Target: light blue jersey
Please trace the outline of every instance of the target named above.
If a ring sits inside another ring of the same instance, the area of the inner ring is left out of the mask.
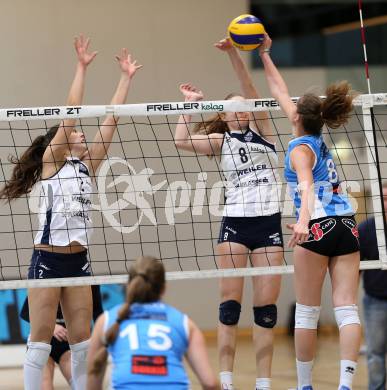
[[[130,306],[130,317],[119,325],[119,334],[116,340],[108,349],[113,361],[112,378],[112,387],[116,390],[158,389],[179,390],[189,390],[189,380],[183,365],[183,357],[189,345],[188,317],[172,307],[161,302],[155,302],[146,304],[135,303]],[[118,305],[105,313],[105,330],[115,322],[121,305]]]
[[[300,192],[298,188],[298,182],[296,173],[291,165],[290,156],[291,151],[296,147],[300,145],[307,145],[313,152],[315,156],[315,160],[312,172],[313,176],[315,192],[315,198],[314,211],[311,216],[311,220],[328,216],[334,216],[353,215],[354,212],[347,196],[339,192],[340,183],[336,167],[331,154],[324,142],[322,135],[319,136],[307,135],[296,138],[289,142],[289,146],[285,158],[285,177],[288,184],[288,189],[296,207],[296,214],[298,219],[301,203],[301,199]]]

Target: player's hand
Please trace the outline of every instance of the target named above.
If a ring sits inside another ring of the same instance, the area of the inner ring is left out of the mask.
[[[304,243],[308,238],[309,236],[309,231],[308,224],[302,223],[303,222],[299,222],[295,224],[286,224],[287,228],[293,231],[292,237],[291,237],[289,242],[288,245],[289,248],[294,248],[296,245]]]
[[[196,87],[194,86],[190,83],[184,83],[179,86],[179,88],[181,92],[184,96],[186,101],[199,101],[203,99],[203,92]]]
[[[229,38],[225,38],[214,44],[215,47],[222,51],[227,52],[232,50],[236,50],[236,49],[232,44]]]
[[[115,57],[119,64],[122,72],[128,74],[129,78],[133,77],[137,70],[143,67],[143,65],[137,64],[137,60],[132,60],[131,56],[126,48],[123,48],[120,55],[116,55]]]
[[[81,33],[80,35],[74,38],[74,45],[78,58],[79,63],[84,66],[86,67],[91,63],[98,53],[97,51],[92,52],[88,52],[89,44],[90,44],[90,40],[89,38],[85,38]]]
[[[67,329],[64,327],[58,324],[56,324],[54,329],[53,336],[59,341],[68,341],[67,334]]]
[[[272,40],[271,39],[267,33],[264,34],[264,39],[262,43],[259,47],[259,53],[260,55],[267,51],[271,49],[272,44]]]

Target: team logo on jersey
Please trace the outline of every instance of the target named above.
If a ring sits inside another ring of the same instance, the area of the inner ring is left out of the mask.
[[[248,131],[244,136],[245,143],[246,142],[251,142],[251,141],[253,138],[253,133],[250,131]]]
[[[345,218],[344,218],[341,220],[344,225],[351,230],[351,232],[357,239],[359,238],[359,234],[357,225],[355,221],[351,219]]]
[[[167,356],[155,356],[137,355],[133,355],[132,358],[132,374],[153,375],[160,375],[164,376],[168,375]]]
[[[89,169],[88,171],[87,166],[80,162],[79,163],[79,172],[84,174],[88,176],[90,176],[89,173]]]
[[[309,232],[309,236],[307,242],[315,241],[319,241],[334,228],[336,224],[336,220],[332,218],[328,218],[320,222],[317,222],[312,225]]]

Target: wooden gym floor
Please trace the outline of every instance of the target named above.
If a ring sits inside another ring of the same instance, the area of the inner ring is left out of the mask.
[[[339,370],[339,362],[338,339],[336,333],[328,332],[319,335],[318,353],[315,363],[313,375],[314,383],[315,390],[336,390],[338,386]],[[297,384],[296,380],[295,361],[293,343],[293,338],[283,334],[276,335],[273,365],[273,375],[272,390],[286,390],[291,388],[295,388]],[[235,385],[237,390],[253,390],[255,383],[255,365],[254,354],[251,341],[251,337],[245,332],[241,332],[238,341],[234,378]],[[19,390],[23,389],[23,373],[21,367],[12,369],[0,369],[0,390]],[[360,356],[357,373],[355,378],[353,390],[363,390],[367,389],[367,375],[366,360],[365,356]],[[208,347],[211,361],[215,370],[217,366],[217,358],[216,343],[214,337],[208,336]],[[61,390],[69,388],[58,370],[55,375],[55,389]],[[196,379],[190,372],[192,383],[192,390],[199,390],[200,388]],[[108,389],[108,378],[106,378],[106,389]]]

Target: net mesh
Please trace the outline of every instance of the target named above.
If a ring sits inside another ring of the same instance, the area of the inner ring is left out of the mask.
[[[289,123],[273,99],[241,102],[229,101],[204,102],[193,107],[182,103],[167,103],[115,106],[84,106],[73,109],[64,107],[0,110],[1,145],[0,150],[1,173],[0,178],[1,187],[9,180],[14,165],[9,160],[10,155],[20,157],[38,135],[43,134],[62,117],[79,117],[78,129],[82,130],[89,144],[102,122],[101,116],[109,112],[120,116],[118,127],[107,157],[94,177],[91,216],[95,230],[88,248],[93,277],[56,280],[26,281],[35,235],[39,229],[36,214],[39,195],[36,189],[12,203],[2,202],[0,208],[0,288],[23,287],[35,285],[64,285],[124,282],[131,263],[140,255],[151,255],[163,260],[169,279],[292,272],[292,251],[285,247],[283,266],[273,266],[268,260],[264,267],[229,270],[220,270],[215,252],[224,202],[224,180],[218,159],[178,150],[173,139],[179,113],[194,113],[192,124],[206,120],[208,113],[224,111],[268,110],[272,127],[278,135],[276,146],[279,162],[279,177],[283,178],[284,156],[288,143],[292,137]],[[387,179],[387,155],[386,150],[387,128],[387,94],[359,97],[354,111],[347,125],[335,130],[324,129],[324,137],[337,165],[342,190],[349,192],[359,220],[376,216],[380,260],[363,263],[362,268],[379,268],[386,264],[380,189],[380,182]],[[287,194],[285,183],[278,182],[281,194],[282,220],[285,245],[289,238],[289,232],[284,225],[294,222],[293,202]],[[374,106],[371,116],[370,105]]]

